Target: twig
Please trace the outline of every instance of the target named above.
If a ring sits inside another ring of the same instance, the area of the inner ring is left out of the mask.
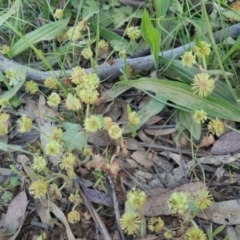
[[[48,71],[44,72],[27,67],[17,63],[6,58],[0,54],[0,71],[4,73],[10,68],[14,69],[19,68],[23,68],[27,70],[27,78],[33,80],[37,82],[43,82],[46,78],[50,76],[61,77],[67,77],[71,75],[71,70],[64,71]],[[98,67],[98,74],[101,79],[113,80],[121,75],[121,70],[124,65],[124,59],[115,59],[113,65],[106,63],[103,64]],[[154,65],[154,60],[151,54],[150,56],[141,57],[132,59],[127,59],[127,63],[136,71],[146,71],[151,69]],[[237,38],[240,33],[240,23],[239,23],[219,31],[213,34],[216,42],[216,44],[227,37]],[[160,55],[166,58],[173,58],[181,56],[185,50],[190,48],[194,45],[194,41],[184,45],[173,49],[161,52]],[[89,67],[85,72],[90,72],[93,70]]]

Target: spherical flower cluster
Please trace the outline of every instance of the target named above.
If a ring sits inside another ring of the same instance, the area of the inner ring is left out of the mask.
[[[147,196],[145,192],[139,189],[135,189],[131,190],[131,191],[127,193],[127,201],[133,208],[138,209],[142,209],[145,204],[147,200]]]
[[[14,78],[16,76],[16,72],[12,69],[7,69],[5,73],[5,77],[8,79]]]
[[[128,115],[128,119],[129,123],[136,126],[136,125],[140,124],[140,116],[136,113],[138,112],[130,112]]]
[[[27,93],[33,94],[37,93],[39,89],[38,88],[38,84],[36,82],[32,81],[29,81],[25,83],[25,89]]]
[[[209,74],[205,73],[199,73],[194,76],[194,82],[192,84],[192,89],[194,92],[194,94],[198,94],[201,97],[206,97],[211,94],[214,89],[214,85],[215,83],[213,79],[211,78],[210,78]]]
[[[51,133],[49,137],[49,139],[55,141],[59,143],[61,142],[61,138],[63,134],[63,130],[62,129],[57,127],[53,127],[51,131]]]
[[[110,138],[115,139],[117,139],[121,137],[122,135],[122,130],[119,126],[118,124],[114,123],[113,123],[108,130],[108,135],[109,133]]]
[[[208,127],[207,125],[209,131],[210,131],[214,134],[218,136],[222,135],[225,131],[225,126],[223,122],[217,119],[213,120],[212,120],[208,123]]]
[[[74,94],[68,93],[66,100],[66,107],[68,110],[77,111],[81,109],[81,103],[79,99],[80,98],[78,98],[74,96],[72,95]]]
[[[86,19],[84,19],[80,21],[79,22],[77,26],[78,27],[80,31],[87,31],[89,28],[88,23]]]
[[[126,54],[126,50],[121,50],[121,52],[120,50],[118,54],[119,56],[119,57],[124,59],[125,57],[126,59],[127,52]]]
[[[84,58],[88,60],[89,59],[93,56],[93,53],[90,47],[86,47],[88,48],[84,48],[81,54]]]
[[[47,183],[40,179],[41,180],[37,180],[33,182],[32,182],[29,188],[29,191],[31,195],[33,195],[34,198],[40,198],[47,194],[48,185]]]
[[[57,19],[62,19],[63,15],[63,10],[61,9],[56,9],[55,14],[54,12],[54,17]]]
[[[51,156],[55,156],[60,152],[61,146],[57,141],[52,140],[50,141],[46,144],[44,149],[46,154],[47,155]]]
[[[67,216],[68,221],[73,224],[74,224],[80,221],[81,217],[80,213],[78,211],[74,210],[70,212],[69,212]]]
[[[85,119],[85,129],[90,132],[95,132],[101,129],[103,125],[101,120],[99,116],[95,115],[91,115],[90,117]]]
[[[112,119],[109,117],[107,116],[103,118],[104,122],[104,127],[107,131],[113,123],[114,123]]]
[[[167,203],[170,210],[172,210],[173,213],[183,214],[187,211],[189,206],[188,204],[187,195],[185,193],[181,192],[176,192],[174,193],[173,193]]]
[[[33,169],[39,172],[43,170],[46,166],[46,161],[43,157],[39,156],[37,156],[33,158],[34,162],[32,165],[31,165]]]
[[[72,169],[74,165],[76,162],[76,157],[71,153],[65,153],[62,157],[60,161],[60,165],[59,163],[60,168],[65,170]]]
[[[6,108],[9,104],[9,100],[7,98],[4,98],[0,99],[0,105],[2,108]]]
[[[10,115],[6,113],[0,113],[0,136],[4,136],[4,135],[8,134],[9,122]]]
[[[173,239],[173,232],[171,231],[166,231],[163,236],[164,236],[165,239]]]
[[[211,51],[211,45],[204,41],[199,42],[197,45],[196,45],[193,47],[195,55],[199,57],[205,57],[210,55]]]
[[[86,75],[85,69],[82,68],[78,66],[74,67],[72,70],[71,77],[71,81],[76,84],[84,83],[83,82]]]
[[[58,82],[56,78],[51,76],[47,78],[46,78],[44,82],[45,87],[52,89],[57,89],[58,85]]]
[[[187,51],[189,52],[185,52],[182,56],[182,62],[183,66],[191,67],[192,66],[196,63],[196,56],[194,55],[193,54],[191,51]]]
[[[213,199],[212,195],[210,193],[206,188],[204,188],[197,190],[193,195],[193,199],[194,203],[198,209],[203,210],[211,206]]]
[[[28,117],[24,115],[17,121],[19,128],[19,132],[21,133],[25,133],[31,130],[33,123],[32,124],[32,119],[31,119]]]
[[[75,205],[80,205],[78,204],[82,203],[82,200],[79,194],[77,193],[75,194],[70,194],[70,196],[68,198],[69,202],[73,203]]]
[[[120,219],[120,225],[121,227],[124,231],[125,232],[130,235],[138,233],[140,229],[141,220],[138,214],[133,212],[125,212]]]
[[[193,116],[194,121],[200,124],[205,122],[207,119],[207,115],[205,111],[203,110],[196,110]]]
[[[3,45],[0,49],[0,53],[4,55],[8,54],[10,51],[10,47],[6,45]]]
[[[80,39],[82,35],[81,32],[81,31],[77,26],[75,27],[68,28],[70,29],[67,31],[67,33],[69,40],[76,41]]]
[[[98,44],[98,48],[104,51],[107,51],[109,46],[109,44],[104,40],[100,40]]]
[[[96,103],[96,102],[98,99],[98,95],[99,95],[97,90],[91,90],[83,89],[79,90],[78,86],[77,88],[77,93],[79,97],[82,102],[88,104],[92,104]]]
[[[148,224],[148,229],[153,232],[157,232],[156,233],[161,231],[161,229],[162,231],[165,225],[163,220],[159,217],[153,217],[149,219]]]
[[[204,234],[202,230],[196,227],[194,227],[187,229],[187,230],[184,235],[184,239],[187,240],[205,240],[207,239],[205,234]]]
[[[128,37],[132,40],[137,40],[141,35],[141,30],[140,32],[139,27],[135,26],[130,26],[132,27],[128,27],[126,30],[126,33]]]
[[[49,106],[58,106],[60,104],[61,100],[60,96],[58,96],[60,95],[54,92],[49,96],[48,95],[48,100],[47,102]]]

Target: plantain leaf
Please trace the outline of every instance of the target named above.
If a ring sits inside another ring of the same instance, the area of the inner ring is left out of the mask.
[[[43,26],[23,36],[19,36],[21,37],[11,48],[9,54],[12,57],[19,55],[19,54],[28,49],[31,44],[35,44],[41,41],[48,41],[53,39],[63,32],[66,28],[67,25],[69,21],[68,17],[67,19],[65,19],[50,23]]]
[[[154,57],[155,64],[155,68],[157,69],[159,61],[160,42],[160,37],[158,31],[154,28],[147,10],[145,9],[143,13],[141,25],[141,31],[143,36],[145,40],[148,44],[151,49],[152,53]]]
[[[240,109],[236,106],[229,102],[223,99],[219,99],[214,97],[201,98],[201,97],[192,93],[191,87],[183,83],[175,82],[176,81],[163,80],[148,78],[140,78],[142,79],[131,81],[122,81],[117,84],[121,85],[125,85],[134,87],[143,90],[153,91],[154,92],[160,94],[167,99],[172,102],[182,107],[184,107],[193,111],[200,109],[204,110],[209,116],[235,121],[240,121]],[[160,99],[159,100],[160,102],[164,102]]]

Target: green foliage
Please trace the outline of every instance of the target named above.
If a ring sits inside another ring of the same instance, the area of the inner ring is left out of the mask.
[[[154,57],[155,62],[155,66],[156,70],[158,68],[159,60],[160,40],[159,34],[157,30],[157,29],[154,28],[147,10],[145,9],[143,13],[141,27],[141,31],[145,40],[148,44],[151,49],[152,53]]]
[[[13,195],[14,194],[9,191],[5,191],[1,198],[1,199],[6,203],[11,201],[13,196]]]
[[[75,149],[81,151],[84,147],[86,144],[86,137],[83,131],[81,131],[82,129],[81,125],[68,122],[66,122],[62,125],[65,130],[64,134],[63,132],[62,140],[64,141],[65,145],[69,152],[70,152]]]

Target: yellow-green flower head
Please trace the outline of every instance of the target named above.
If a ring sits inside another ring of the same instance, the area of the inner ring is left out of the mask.
[[[6,69],[5,76],[7,79],[11,79],[15,77],[16,76],[16,72],[12,69]]]
[[[78,205],[83,202],[79,194],[77,193],[73,194],[69,194],[71,195],[68,197],[69,202],[74,204],[77,205]]]
[[[187,211],[189,206],[188,204],[187,195],[183,192],[177,192],[173,193],[167,203],[170,210],[172,210],[173,213],[183,214]]]
[[[196,63],[196,56],[194,55],[193,54],[191,51],[187,51],[189,52],[185,52],[182,56],[182,62],[183,66],[191,67],[192,66]]]
[[[25,133],[31,130],[33,123],[32,124],[32,119],[31,119],[28,117],[24,115],[17,121],[18,125],[20,134],[21,133]]]
[[[163,220],[159,217],[153,217],[149,219],[148,224],[148,229],[153,232],[157,232],[156,233],[161,231],[161,229],[162,231],[165,225]]]
[[[109,133],[110,138],[115,139],[117,139],[121,137],[122,135],[122,130],[119,126],[118,124],[114,123],[113,123],[108,130],[108,135]]]
[[[88,48],[84,48],[81,54],[84,58],[88,60],[89,59],[93,56],[93,53],[90,47],[86,47]]]
[[[48,191],[51,198],[51,199],[55,199],[60,200],[62,199],[62,194],[58,187],[55,183],[51,183],[53,184],[50,184],[49,191]]]
[[[130,205],[135,209],[139,209],[143,208],[143,207],[145,204],[147,200],[147,196],[145,192],[139,189],[134,189],[130,191],[127,194],[127,201],[129,204]]]
[[[77,89],[78,92],[77,92],[80,99],[83,103],[90,104],[95,104],[98,99],[98,91],[96,90],[88,90],[84,89],[80,90]]]
[[[0,49],[0,53],[4,55],[8,54],[10,51],[10,47],[6,45],[3,45]]]
[[[173,232],[169,230],[170,231],[166,231],[163,235],[165,239],[173,239]]]
[[[114,124],[113,120],[109,117],[107,116],[105,117],[104,117],[103,121],[104,119],[104,128],[108,130],[111,126],[113,124]]]
[[[120,50],[118,54],[119,56],[119,57],[124,59],[125,57],[126,59],[127,52],[126,54],[126,50],[121,50],[121,52]]]
[[[99,116],[95,115],[92,115],[88,118],[86,118],[85,123],[85,129],[90,132],[95,132],[101,129],[103,124],[102,123],[102,122]]]
[[[67,175],[69,179],[73,179],[76,178],[76,173],[74,172],[74,168],[72,167],[73,168],[68,168],[67,171]]]
[[[60,152],[61,146],[58,142],[51,140],[53,141],[50,141],[46,144],[44,149],[46,154],[47,155],[51,156],[55,156]]]
[[[67,32],[68,38],[69,40],[76,41],[80,39],[82,35],[81,36],[81,32],[79,28],[77,27],[71,27]]]
[[[88,23],[86,19],[84,19],[80,21],[77,26],[78,27],[80,31],[87,31],[89,28]]]
[[[4,135],[8,134],[9,122],[10,115],[6,113],[0,113],[0,136],[4,136]]]
[[[100,40],[98,44],[98,48],[104,51],[107,51],[109,47],[109,44],[104,40]]]
[[[62,19],[63,15],[63,10],[61,9],[56,9],[55,14],[54,12],[54,17],[57,19]]]
[[[66,100],[66,108],[69,110],[77,111],[81,109],[81,103],[79,99],[80,98],[78,98],[74,96],[72,95],[74,94],[68,93]]]
[[[210,75],[206,73],[199,73],[194,76],[194,82],[192,84],[192,89],[194,92],[194,94],[198,94],[201,97],[206,97],[212,93],[213,92],[215,83],[213,79],[209,77],[211,76]]]
[[[61,138],[63,133],[63,130],[62,129],[57,127],[53,127],[51,131],[51,133],[49,137],[49,139],[55,141],[59,143],[61,142]]]
[[[89,147],[85,147],[82,152],[82,153],[86,158],[91,156],[93,153],[91,148]]]
[[[204,234],[202,230],[196,227],[194,227],[187,229],[187,230],[184,235],[184,239],[187,240],[205,240],[207,239],[205,234]]]
[[[74,67],[72,70],[71,77],[71,81],[76,84],[79,84],[84,82],[84,79],[86,75],[85,69],[82,68],[78,66]]]
[[[91,74],[87,74],[85,77],[85,86],[83,86],[87,89],[85,90],[96,90],[94,89],[98,88],[99,84],[100,84],[100,80],[97,74],[93,73],[89,73]]]
[[[59,165],[62,170],[67,170],[73,168],[73,167],[76,162],[76,157],[71,153],[65,153],[62,157],[60,161],[60,164]]]
[[[43,170],[46,166],[46,161],[43,157],[39,156],[37,156],[33,158],[34,162],[32,165],[31,165],[33,169],[39,172]]]
[[[217,119],[213,120],[211,120],[208,124],[208,130],[210,131],[214,134],[218,136],[222,135],[225,131],[225,126],[223,122]]]
[[[128,27],[126,30],[126,33],[128,37],[132,40],[137,40],[141,35],[141,30],[140,32],[139,27],[135,26],[130,26],[132,27]]]
[[[7,98],[4,98],[0,99],[0,105],[2,108],[6,108],[9,104],[9,100]]]
[[[60,95],[54,92],[49,96],[48,95],[48,100],[47,102],[49,106],[58,106],[60,104],[61,100],[60,96],[58,96]]]
[[[140,116],[136,113],[138,112],[133,111],[135,112],[130,112],[128,115],[128,120],[130,124],[135,125],[135,126],[140,124]]]
[[[200,124],[205,122],[207,119],[207,115],[205,111],[203,110],[196,110],[193,116],[194,121]]]
[[[39,88],[38,89],[38,84],[36,82],[32,81],[29,81],[25,83],[25,89],[27,93],[34,94],[38,92]]]
[[[44,82],[45,87],[52,89],[57,89],[58,87],[58,82],[56,78],[52,76],[51,76],[47,78],[46,78]]]
[[[74,224],[80,221],[81,217],[80,213],[78,211],[74,210],[70,212],[69,212],[67,216],[68,221],[73,224]]]
[[[139,232],[140,228],[141,220],[138,214],[134,212],[125,212],[120,219],[120,225],[122,230],[126,233],[130,235],[137,234]]]
[[[193,198],[194,203],[198,209],[203,210],[211,206],[213,199],[212,195],[210,193],[206,188],[203,188],[198,190],[194,193]]]
[[[35,180],[37,181],[32,182],[29,188],[29,191],[31,195],[33,195],[34,198],[40,198],[46,195],[48,187],[48,186],[47,182],[45,182],[41,179],[39,180]]]
[[[201,41],[201,42],[193,47],[195,55],[199,57],[205,57],[210,55],[211,51],[211,45],[204,41]]]

